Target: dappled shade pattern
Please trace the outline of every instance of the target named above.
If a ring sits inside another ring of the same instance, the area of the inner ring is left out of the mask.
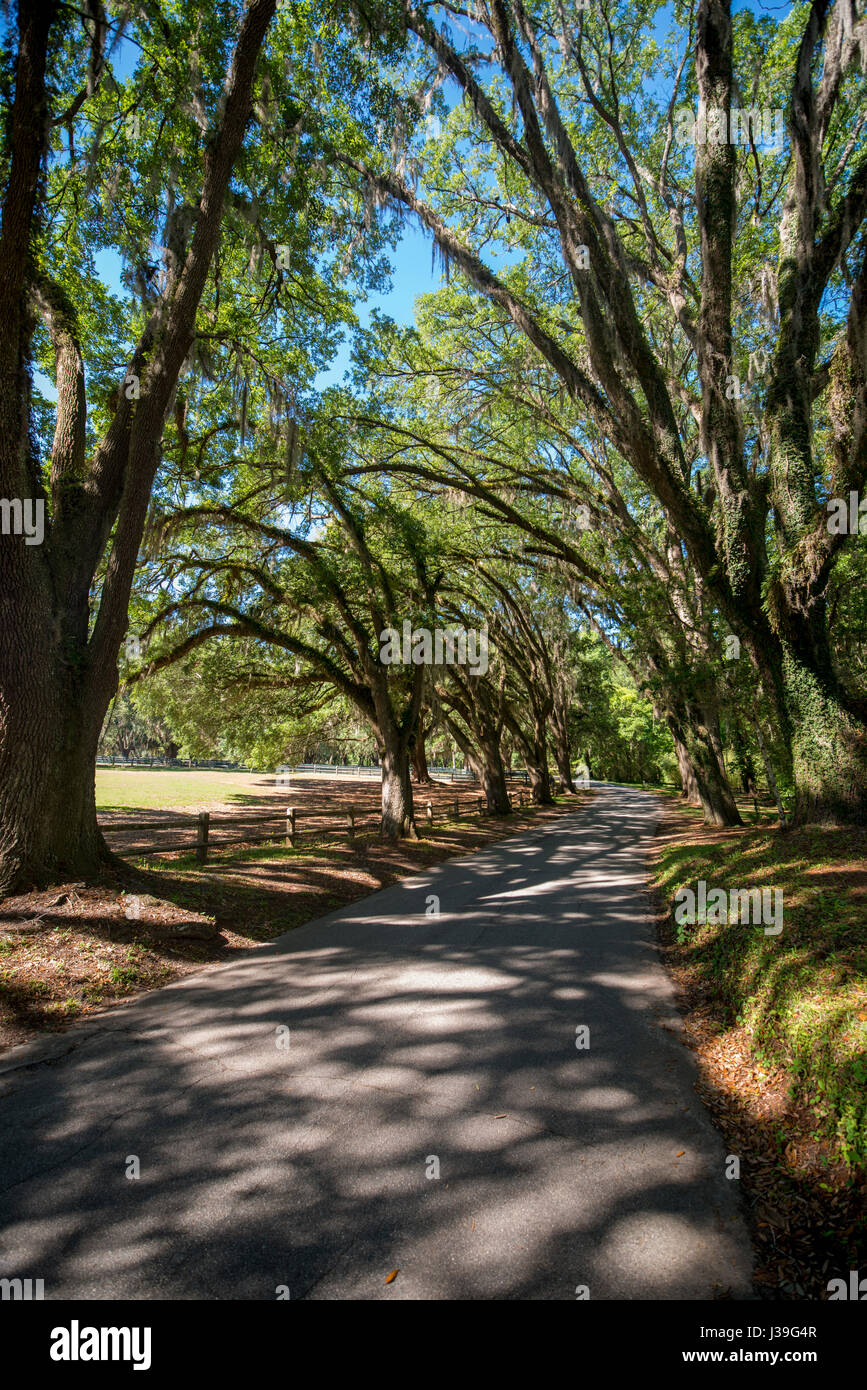
[[[44,1277],[47,1297],[273,1299],[284,1285],[294,1298],[573,1299],[580,1284],[596,1299],[750,1297],[751,1256],[734,1182],[725,1181],[722,1145],[693,1089],[694,1063],[678,1039],[672,989],[657,959],[644,897],[643,856],[659,805],[639,792],[609,787],[583,812],[432,870],[312,923],[233,965],[183,981],[48,1044],[56,1063],[0,1073],[4,1224],[0,1274]],[[574,1046],[579,1024],[590,1029],[590,1049]],[[141,1178],[125,1177],[128,1156],[140,1158]],[[426,1159],[440,1160],[440,1179],[426,1178]],[[440,916],[425,915],[430,894],[439,896]]]

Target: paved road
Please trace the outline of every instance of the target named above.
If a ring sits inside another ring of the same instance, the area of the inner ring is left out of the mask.
[[[580,1285],[595,1299],[750,1297],[751,1250],[738,1205],[737,1181],[725,1180],[723,1146],[695,1092],[693,1057],[678,1038],[672,991],[654,948],[641,865],[659,808],[652,796],[605,786],[583,811],[428,872],[307,925],[232,965],[206,971],[0,1063],[0,1276],[42,1277],[48,1298],[275,1299],[282,1285],[293,1299],[574,1299]],[[589,1028],[589,1048],[576,1048],[577,1028]]]

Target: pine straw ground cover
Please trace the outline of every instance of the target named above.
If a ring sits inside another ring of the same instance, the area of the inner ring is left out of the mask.
[[[509,819],[447,819],[456,788],[444,786],[418,792],[420,840],[383,844],[375,832],[358,834],[350,846],[345,830],[330,827],[293,849],[274,844],[253,848],[214,849],[206,865],[199,865],[191,853],[128,861],[89,884],[71,883],[0,901],[0,1049],[64,1027],[204,967],[225,962],[308,921],[452,857],[469,853],[551,818],[581,809],[593,791],[558,797],[554,808],[519,808]],[[292,796],[309,809],[345,806],[349,788],[333,784],[325,789],[318,783]],[[368,810],[373,788],[352,789],[351,801],[360,810]],[[426,825],[423,807],[429,797],[437,807],[434,826]],[[124,852],[123,837],[108,833],[114,850]]]
[[[816,826],[781,832],[770,819],[741,829],[714,831],[672,797],[652,860],[659,930],[664,956],[679,993],[687,1041],[698,1059],[701,1093],[722,1132],[728,1153],[740,1158],[740,1179],[757,1249],[757,1285],[764,1296],[776,1299],[827,1299],[829,1279],[867,1268],[867,861],[864,830]],[[783,932],[766,937],[762,925],[676,925],[673,913],[676,892],[703,879],[710,888],[782,888]]]

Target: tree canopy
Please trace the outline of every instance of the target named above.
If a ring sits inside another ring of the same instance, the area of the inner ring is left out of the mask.
[[[0,647],[0,887],[98,865],[104,853],[93,801],[93,767],[108,712],[168,723],[160,738],[272,761],[350,723],[383,764],[383,832],[414,834],[411,775],[425,776],[425,740],[446,740],[478,773],[492,811],[509,813],[508,766],[525,766],[537,801],[552,796],[551,773],[569,790],[578,756],[613,776],[679,774],[684,790],[717,825],[739,822],[735,793],[763,783],[787,817],[864,818],[867,754],[861,494],[867,470],[866,20],[854,0],[794,4],[778,18],[720,0],[627,6],[616,0],[472,0],[471,4],[278,5],[275,0],[197,7],[89,3],[81,12],[36,0],[11,11],[3,35],[0,441],[2,640]],[[418,300],[412,326],[362,310],[387,287],[391,259],[408,221],[422,228],[440,262],[442,287]],[[384,632],[415,633],[401,660],[384,660]],[[341,387],[322,376],[348,343],[352,369]],[[25,503],[44,519],[42,543],[22,531]],[[213,711],[189,694],[203,672],[215,688]],[[436,632],[453,636],[438,662]]]

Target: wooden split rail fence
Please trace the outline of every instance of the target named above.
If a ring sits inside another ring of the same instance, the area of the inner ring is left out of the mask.
[[[358,829],[381,826],[380,812],[361,812],[351,807],[337,811],[300,811],[295,807],[290,807],[283,813],[213,819],[208,812],[158,823],[125,821],[113,822],[103,827],[106,832],[155,831],[195,828],[195,838],[176,843],[142,846],[118,846],[119,852],[131,859],[194,850],[198,863],[206,863],[210,851],[234,845],[284,841],[286,846],[296,847],[301,836],[345,832],[352,842]],[[437,808],[441,819],[460,819],[470,815],[484,816],[486,812],[485,797],[452,798]],[[211,838],[212,829],[230,828],[244,824],[258,825],[278,822],[282,828],[264,833],[246,833],[228,838]],[[434,825],[434,807],[429,800],[423,808],[427,824]],[[523,807],[531,798],[521,790],[518,794],[518,805]],[[307,822],[331,822],[325,827],[308,829]]]

